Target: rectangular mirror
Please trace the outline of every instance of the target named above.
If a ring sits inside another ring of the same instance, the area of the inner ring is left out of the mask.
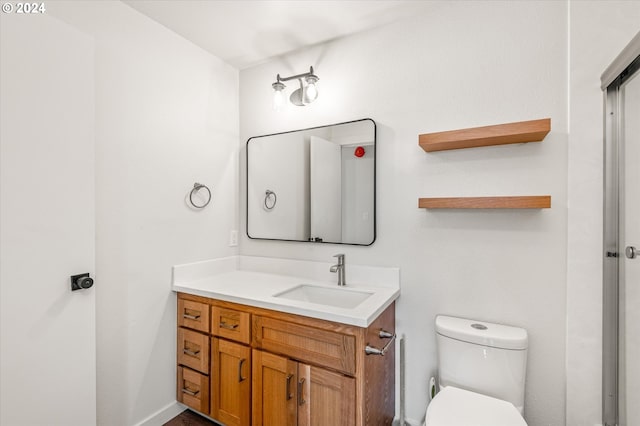
[[[261,239],[361,245],[371,245],[376,238],[375,222],[375,160],[376,128],[375,123],[371,118],[307,129],[254,137],[247,140],[247,236],[253,239]]]

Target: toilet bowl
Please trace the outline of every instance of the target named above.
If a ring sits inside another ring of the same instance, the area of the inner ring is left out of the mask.
[[[438,371],[441,390],[427,407],[424,426],[527,426],[523,416],[524,396],[528,340],[527,331],[521,328],[467,319],[438,315],[436,319],[436,336],[438,351]]]
[[[428,406],[424,426],[527,426],[525,421],[513,404],[502,400],[466,390],[448,386],[440,391]]]

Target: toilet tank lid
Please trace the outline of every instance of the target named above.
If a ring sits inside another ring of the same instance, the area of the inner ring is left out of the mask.
[[[438,315],[436,318],[436,332],[443,336],[471,343],[503,349],[520,350],[528,349],[528,336],[526,330],[518,327],[509,326],[481,321]]]

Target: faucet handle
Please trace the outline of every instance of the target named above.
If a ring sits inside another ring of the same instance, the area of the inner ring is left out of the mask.
[[[345,254],[341,253],[339,254],[337,254],[332,257],[334,257],[338,258],[338,262],[340,263],[344,262]]]

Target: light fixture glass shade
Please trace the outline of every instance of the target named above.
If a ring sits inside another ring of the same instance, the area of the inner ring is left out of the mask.
[[[284,92],[285,85],[279,81],[272,84],[274,90],[273,99],[273,110],[279,111],[283,109],[285,105],[286,101],[285,97]]]
[[[316,100],[318,93],[316,83],[318,81],[318,77],[314,75],[310,75],[306,77],[307,85],[304,90],[303,102],[306,104],[310,103]]]

